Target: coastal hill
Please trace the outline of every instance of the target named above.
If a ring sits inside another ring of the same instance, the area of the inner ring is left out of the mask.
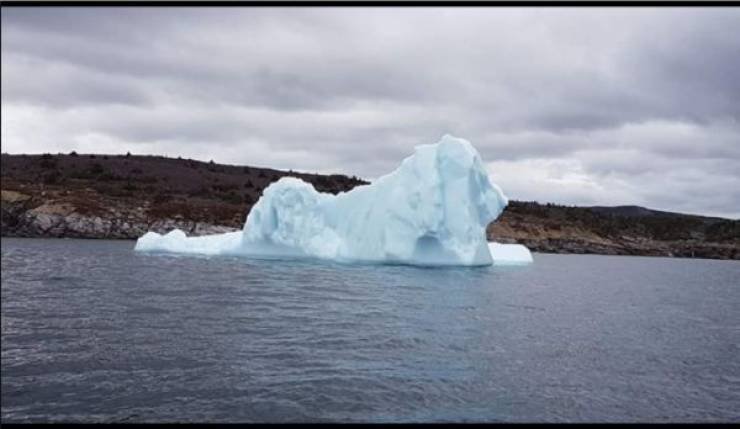
[[[659,211],[636,206],[596,207],[578,207],[530,202],[511,201],[500,219],[488,226],[489,237],[496,237],[497,241],[523,244],[535,251],[557,253],[583,253],[710,258],[717,259],[740,259],[740,220],[734,220]]]
[[[284,176],[298,177],[312,184],[318,191],[337,193],[368,183],[354,176],[310,174],[247,166],[225,165],[188,159],[154,156],[73,154],[17,155],[3,154],[1,158],[2,210],[1,236],[101,238],[135,239],[150,230],[162,233],[178,227],[192,236],[242,229],[248,210],[256,203],[266,186]],[[588,253],[740,259],[740,221],[659,211],[635,206],[607,207],[576,207],[511,200],[502,216],[487,228],[489,239],[507,243],[522,243],[534,251],[560,253]]]

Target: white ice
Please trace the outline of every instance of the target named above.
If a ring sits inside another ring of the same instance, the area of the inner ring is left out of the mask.
[[[373,182],[336,195],[317,192],[312,185],[294,177],[284,177],[267,187],[248,215],[243,231],[199,237],[188,237],[178,229],[164,235],[148,232],[137,241],[135,250],[217,255],[222,254],[247,255],[262,257],[311,257],[347,262],[399,263],[421,265],[456,265],[473,266],[499,263],[496,255],[500,253],[500,263],[530,263],[531,255],[525,247],[503,251],[486,241],[485,227],[500,215],[509,201],[500,188],[490,181],[479,154],[468,141],[446,135],[437,144],[415,146],[414,154],[406,158],[397,169]]]
[[[532,256],[528,248],[520,244],[504,244],[496,242],[489,242],[488,246],[492,256],[495,265],[525,265],[533,262]]]

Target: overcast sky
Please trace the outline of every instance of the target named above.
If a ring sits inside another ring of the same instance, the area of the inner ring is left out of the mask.
[[[633,204],[681,212],[740,217],[740,8],[719,8],[121,8],[2,8],[2,151],[10,153],[76,152],[157,154],[311,172],[342,173],[372,179],[390,171],[419,144],[436,142],[445,132],[467,139],[479,150],[491,176],[511,199],[581,205]]]

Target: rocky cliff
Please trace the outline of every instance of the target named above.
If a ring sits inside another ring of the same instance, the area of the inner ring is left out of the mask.
[[[30,195],[15,191],[2,190],[2,236],[31,237],[109,238],[114,239],[135,239],[149,231],[164,233],[176,228],[185,231],[190,235],[201,235],[232,231],[237,228],[223,225],[217,225],[209,222],[185,219],[180,213],[170,216],[151,216],[151,202],[144,201],[137,205],[128,206],[114,203],[102,206],[96,211],[82,205],[77,205],[63,193],[51,191],[43,191],[37,196],[33,191]]]

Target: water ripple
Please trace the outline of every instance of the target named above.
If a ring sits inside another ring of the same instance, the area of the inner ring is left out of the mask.
[[[434,269],[403,266],[349,265],[319,262],[135,254],[132,241],[2,239],[2,422],[315,422],[638,421],[740,421],[740,361],[740,291],[738,262],[619,257],[536,255],[533,266],[516,268]]]

